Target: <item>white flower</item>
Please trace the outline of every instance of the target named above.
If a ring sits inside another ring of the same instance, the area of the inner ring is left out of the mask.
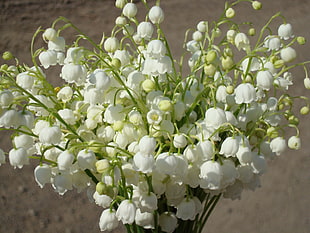
[[[66,102],[70,101],[73,95],[73,91],[71,87],[67,86],[66,86],[61,89],[60,90],[57,94],[57,99],[64,101],[62,102]]]
[[[152,40],[148,43],[147,48],[147,52],[148,56],[155,58],[159,58],[165,56],[166,52],[166,47],[162,41],[160,40]]]
[[[253,173],[258,174],[262,174],[266,171],[267,167],[266,161],[264,156],[262,155],[260,155],[255,152],[253,152],[252,160],[251,164],[252,170],[253,168]]]
[[[25,134],[21,134],[19,135],[14,137],[14,143],[16,148],[22,147],[26,149],[28,149],[33,146],[34,140],[33,141],[33,137],[30,136]]]
[[[41,129],[39,133],[39,139],[41,143],[46,144],[59,144],[61,141],[62,133],[60,128],[58,127],[60,126],[49,126]]]
[[[122,201],[118,207],[118,208],[116,212],[116,216],[119,221],[122,221],[123,224],[131,224],[134,222],[136,213],[136,207],[132,201],[126,199]]]
[[[14,98],[14,97],[11,91],[9,90],[4,90],[0,92],[0,106],[5,107],[7,107],[13,102]]]
[[[154,168],[155,162],[153,155],[145,154],[139,152],[135,154],[133,158],[133,165],[134,169],[143,173],[148,173],[152,172]]]
[[[116,50],[114,53],[113,58],[114,58],[118,59],[121,63],[121,67],[122,65],[123,67],[129,64],[130,62],[130,55],[127,50]]]
[[[1,148],[0,151],[0,167],[1,165],[1,164],[5,164],[6,162],[6,157],[4,152]]]
[[[141,22],[137,27],[137,32],[138,36],[139,36],[143,39],[150,40],[152,38],[153,30],[154,32],[153,25],[149,22]]]
[[[207,126],[210,126],[216,129],[220,127],[223,124],[227,122],[227,119],[224,111],[220,108],[208,108],[205,114],[205,122]]]
[[[287,40],[292,37],[293,37],[293,32],[292,25],[288,23],[286,24],[281,24],[278,29],[278,34],[282,39]]]
[[[140,139],[139,144],[139,151],[144,154],[150,154],[154,152],[156,147],[156,139],[147,135],[145,136],[144,136]]]
[[[239,142],[237,138],[230,137],[226,137],[221,146],[221,148],[219,154],[221,154],[225,156],[226,157],[234,157],[236,154],[239,148]]]
[[[25,89],[31,89],[34,83],[35,78],[34,77],[34,76],[29,74],[29,72],[21,72],[23,73],[19,73],[16,78],[16,83],[20,86]]]
[[[99,222],[99,226],[101,231],[111,231],[117,228],[119,223],[119,222],[116,216],[115,211],[114,209],[105,209],[101,214]]]
[[[72,153],[67,150],[66,150],[62,152],[61,152],[58,157],[57,159],[58,169],[63,171],[64,170],[68,170],[72,165],[75,158],[75,157]]]
[[[267,70],[263,71],[259,71],[257,74],[256,78],[257,86],[264,90],[270,90],[271,86],[272,88],[273,81],[273,77],[271,73]]]
[[[66,82],[70,83],[74,83],[78,85],[81,85],[84,81],[85,83],[86,75],[87,75],[85,67],[82,65],[74,65],[76,64],[68,63],[70,64],[65,64],[62,68],[61,72],[61,76]]]
[[[95,164],[97,160],[95,155],[93,151],[84,149],[84,150],[79,151],[78,155],[77,156],[77,160],[79,167],[83,170],[87,169],[94,170],[95,168]]]
[[[285,139],[284,139],[281,137],[277,137],[275,138],[271,141],[270,146],[271,150],[277,154],[275,155],[279,155],[281,154],[285,151],[286,147],[286,143]]]
[[[242,83],[238,85],[235,90],[235,99],[237,104],[247,103],[251,103],[251,102],[255,101],[256,97],[256,93],[255,89],[253,85],[249,83]]]
[[[236,46],[239,50],[243,49],[244,50],[248,50],[250,47],[250,42],[248,38],[245,33],[237,33],[234,40]]]
[[[234,30],[231,29],[227,31],[226,35],[227,39],[230,43],[234,43],[236,35],[237,35],[237,32]]]
[[[273,36],[269,36],[265,39],[264,44],[264,46],[268,48],[270,50],[276,50],[280,49],[281,45],[281,40],[277,37]]]
[[[43,39],[46,40],[50,40],[52,41],[56,39],[57,35],[57,31],[53,28],[47,28],[42,35]]]
[[[140,226],[141,226],[145,229],[153,229],[155,228],[154,221],[154,216],[152,212],[143,212],[139,209],[137,209],[135,219],[135,223]]]
[[[304,85],[306,89],[310,89],[310,78],[306,77],[305,79],[304,77]]]
[[[170,233],[174,232],[177,226],[177,221],[178,221],[175,215],[171,212],[163,212],[159,217],[159,224],[161,228],[161,230],[165,232]]]
[[[122,12],[126,17],[131,18],[135,17],[137,13],[137,8],[135,4],[133,3],[127,3],[124,7]]]
[[[301,139],[297,136],[293,136],[289,138],[288,142],[288,146],[290,149],[294,149],[296,150],[300,149],[301,145]]]
[[[14,149],[14,148],[9,151],[9,159],[10,163],[14,168],[18,167],[20,170],[24,165],[28,165],[29,163],[29,158],[26,150],[27,149],[21,148]]]
[[[174,136],[173,140],[173,144],[175,148],[183,148],[187,145],[187,141],[186,137],[182,134],[178,134]]]
[[[34,170],[34,172],[35,180],[40,187],[41,188],[43,188],[46,183],[51,183],[52,175],[52,171],[51,167],[46,164],[42,164],[44,165],[38,165]]]
[[[161,123],[162,119],[162,114],[159,110],[153,109],[151,109],[147,114],[147,120],[149,124],[154,125],[159,125]]]
[[[252,160],[252,153],[251,148],[247,147],[249,146],[242,145],[242,142],[239,146],[239,148],[236,154],[236,156],[238,159],[241,165],[244,165],[249,164]]]
[[[52,185],[55,190],[60,194],[58,195],[64,195],[68,190],[72,190],[73,186],[72,185],[72,176],[69,174],[58,174],[53,178],[53,182]]]
[[[162,9],[158,6],[153,6],[150,10],[148,15],[150,20],[153,24],[160,24],[164,19],[164,13]]]
[[[183,154],[188,161],[188,162],[193,163],[200,163],[202,160],[202,152],[198,146],[191,144],[189,144],[184,150]]]
[[[289,47],[281,49],[280,53],[281,59],[285,62],[290,62],[294,60],[297,56],[295,49],[292,48],[292,47]]]
[[[110,207],[110,205],[113,200],[110,196],[104,194],[100,195],[97,191],[95,193],[94,191],[93,198],[94,200],[97,205],[102,207],[105,208],[106,208]]]
[[[202,140],[204,141],[200,141],[197,143],[197,147],[199,148],[202,153],[202,160],[205,161],[212,159],[214,155],[214,151],[213,144],[208,140]]]
[[[141,192],[143,193],[140,193],[138,206],[141,212],[152,212],[157,209],[157,197],[154,193],[150,192],[151,193],[145,192]]]
[[[226,186],[232,185],[239,176],[239,174],[237,170],[233,161],[229,159],[224,159],[226,160],[222,160],[222,167],[223,177],[221,183],[223,187],[228,187]]]
[[[48,50],[54,50],[58,52],[65,52],[65,39],[62,37],[56,37],[52,40],[49,40],[48,43]]]
[[[184,220],[194,220],[196,215],[195,201],[192,199],[188,198],[184,198],[180,204],[176,206],[177,210],[176,215],[176,217],[181,219]]]
[[[41,64],[45,69],[49,68],[49,67],[57,64],[57,52],[53,50],[48,50],[46,51],[42,51],[39,56],[39,60]]]
[[[76,122],[76,118],[74,112],[70,109],[61,109],[63,110],[59,110],[58,113],[60,116],[65,122],[66,123],[70,125],[74,125]]]
[[[0,117],[0,126],[7,128],[13,127],[17,127],[18,126],[20,122],[19,121],[19,117],[18,113],[15,109],[11,109],[9,110],[4,112]]]
[[[120,43],[119,45],[119,40],[115,37],[110,37],[106,39],[104,43],[104,48],[107,52],[112,53],[116,51],[119,47]]]
[[[160,172],[161,173],[169,175],[174,175],[178,164],[178,160],[174,154],[170,154],[167,152],[166,152],[158,155],[156,159],[156,170]]]
[[[64,61],[64,63],[69,64],[67,63],[79,64],[82,59],[83,59],[84,55],[83,48],[79,47],[70,47],[67,51],[66,57]]]
[[[122,111],[124,110],[123,105],[118,104],[116,105],[109,105],[105,111],[104,114],[104,121],[110,124],[111,124],[117,121],[123,121],[125,117],[125,113]]]
[[[221,188],[221,183],[223,175],[223,173],[221,165],[216,161],[207,161],[201,165],[200,169],[200,173],[199,177],[201,178],[200,183],[200,187],[204,189],[217,190]]]

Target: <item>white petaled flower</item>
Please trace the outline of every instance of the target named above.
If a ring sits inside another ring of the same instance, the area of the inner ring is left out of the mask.
[[[119,40],[115,37],[110,37],[106,39],[104,43],[104,48],[107,52],[112,53],[116,51],[119,47],[120,43],[119,45]]]
[[[41,188],[43,188],[45,184],[50,183],[51,183],[52,177],[52,171],[51,167],[46,164],[42,164],[44,165],[40,165],[35,168],[34,171],[35,180],[40,187]]]
[[[257,86],[263,90],[270,90],[273,84],[273,77],[271,73],[267,70],[263,71],[259,71],[257,74],[256,78]]]
[[[214,155],[214,151],[213,144],[208,140],[202,140],[204,141],[200,141],[197,143],[197,147],[199,147],[199,148],[202,153],[202,157],[203,161],[206,161],[212,159]]]
[[[59,52],[65,52],[65,39],[62,37],[56,37],[52,40],[48,41],[48,50],[53,50]]]
[[[110,196],[104,194],[100,195],[97,191],[95,193],[94,191],[93,198],[94,200],[97,205],[102,207],[105,208],[106,208],[110,207],[110,205],[113,200]]]
[[[130,63],[130,55],[127,50],[116,50],[114,53],[114,54],[113,58],[116,59],[118,59],[120,62],[122,67],[126,66],[127,65]]]
[[[7,107],[13,102],[14,98],[14,97],[11,91],[9,90],[4,90],[0,92],[0,106],[5,107]]]
[[[67,63],[79,64],[82,59],[83,59],[84,55],[83,48],[79,47],[70,47],[67,51],[66,57],[64,61],[64,63],[69,64]]]
[[[14,143],[16,148],[22,147],[26,149],[28,149],[33,146],[34,140],[33,141],[33,137],[30,136],[25,134],[21,134],[19,135],[14,137]]]
[[[246,34],[239,32],[241,33],[237,33],[234,39],[234,42],[236,46],[239,50],[243,49],[244,50],[248,50],[250,47],[250,42]]]
[[[150,10],[148,15],[150,20],[153,24],[161,24],[159,23],[163,22],[164,18],[164,13],[162,9],[158,6],[153,6]]]
[[[23,73],[19,73],[16,78],[16,83],[20,86],[25,89],[31,89],[33,87],[34,81],[35,79],[33,75],[32,75],[28,72],[21,72]]]
[[[296,150],[300,149],[301,145],[301,141],[300,137],[296,136],[291,136],[288,141],[288,146],[290,149],[294,149]]]
[[[281,49],[280,53],[281,59],[285,62],[290,62],[294,60],[297,56],[295,49],[292,48],[292,47],[289,47]]]
[[[205,122],[207,126],[210,126],[216,129],[220,127],[223,124],[227,122],[227,119],[224,110],[220,108],[208,108],[205,114]]]
[[[27,152],[24,148],[18,148],[14,149],[14,148],[9,151],[9,159],[10,163],[14,168],[18,167],[20,170],[24,165],[28,165],[29,163],[29,158]]]
[[[184,198],[180,204],[176,206],[177,210],[176,215],[176,217],[181,219],[184,220],[194,220],[196,215],[195,201],[192,199],[188,198]]]
[[[72,125],[76,123],[76,118],[74,112],[70,109],[61,109],[63,110],[59,110],[58,113],[60,116],[65,122],[66,123],[70,125]]]
[[[71,167],[75,158],[75,157],[72,153],[67,150],[66,150],[59,154],[59,155],[57,159],[58,169],[62,171],[67,170]]]
[[[122,201],[118,207],[118,208],[116,212],[116,216],[119,221],[122,221],[123,224],[131,224],[134,222],[136,213],[136,207],[132,201],[126,199]]]
[[[139,209],[137,209],[135,219],[135,223],[140,226],[141,226],[145,229],[153,229],[155,228],[155,224],[154,217],[153,213],[149,212],[143,212]]]
[[[137,27],[137,34],[143,39],[149,40],[152,38],[153,30],[154,32],[153,25],[149,22],[141,22]]]
[[[163,231],[169,233],[173,233],[176,228],[178,224],[177,223],[178,221],[176,216],[171,212],[163,212],[159,217],[159,224],[162,230]]]
[[[65,174],[58,174],[53,178],[53,182],[52,184],[53,188],[57,191],[59,195],[64,195],[68,190],[72,190],[73,186],[72,185],[72,176],[69,174],[63,173]]]
[[[77,160],[79,167],[83,170],[87,169],[94,170],[95,168],[95,164],[97,160],[94,152],[93,151],[84,149],[85,150],[81,150],[77,155]]]
[[[15,109],[11,109],[9,110],[4,112],[0,117],[0,126],[7,128],[13,127],[17,127],[20,124],[19,119],[20,121],[18,113]]]
[[[134,169],[143,173],[150,173],[153,171],[155,163],[155,159],[154,159],[153,155],[145,154],[139,152],[135,154],[133,158],[133,165]]]
[[[231,137],[226,137],[221,146],[221,148],[219,154],[221,154],[225,156],[226,157],[234,157],[238,151],[239,147],[239,142],[237,138]]]
[[[266,161],[264,156],[262,155],[260,155],[255,152],[253,152],[252,160],[251,164],[252,170],[253,168],[253,173],[258,174],[262,174],[266,171],[267,167]]]
[[[179,148],[183,148],[187,145],[187,141],[186,137],[182,134],[178,134],[176,135],[175,135],[173,139],[173,143],[174,147]]]
[[[111,124],[118,121],[123,121],[125,117],[125,113],[123,112],[124,108],[123,105],[118,104],[116,105],[109,105],[106,109],[104,113],[104,121]]]
[[[57,52],[53,50],[49,50],[41,52],[39,56],[39,60],[41,64],[45,69],[49,68],[49,67],[57,64]]]
[[[46,144],[58,144],[61,142],[62,134],[61,130],[59,126],[49,126],[41,129],[39,133],[39,139],[41,143]]]
[[[156,170],[160,172],[161,173],[169,175],[174,175],[176,171],[176,169],[178,165],[178,161],[177,157],[173,154],[170,154],[167,152],[163,153],[162,153],[157,156],[155,166],[156,164]]]
[[[154,125],[159,125],[161,123],[162,119],[162,114],[159,110],[154,109],[150,110],[147,114],[147,120],[149,124]]]
[[[230,185],[234,184],[235,180],[239,177],[239,174],[237,170],[233,161],[229,159],[226,159],[222,161],[222,167],[223,177],[221,182],[223,187],[226,187]]]
[[[115,210],[113,209],[109,209],[109,208],[102,211],[99,222],[99,227],[101,231],[111,231],[117,228],[119,223],[118,219],[117,219]]]
[[[250,147],[246,146],[241,144],[240,146],[239,144],[239,148],[236,154],[236,156],[241,165],[245,165],[251,163],[252,159],[252,152]]]
[[[278,34],[282,39],[287,40],[294,36],[293,33],[293,29],[291,24],[287,23],[288,24],[281,24],[278,29]]]
[[[276,155],[280,155],[281,154],[285,151],[286,147],[286,142],[284,138],[280,137],[277,137],[273,139],[270,144],[270,149],[271,147],[272,152],[276,153]]]
[[[131,18],[135,17],[137,13],[138,10],[135,4],[133,3],[127,3],[124,7],[122,12],[126,17]]]
[[[166,52],[166,47],[162,41],[160,40],[152,40],[148,43],[147,48],[147,53],[150,57],[159,58],[165,56]]]
[[[70,83],[74,83],[78,85],[81,85],[84,81],[85,83],[86,75],[87,75],[85,67],[82,65],[78,65],[70,63],[69,64],[65,64],[62,68],[61,72],[61,76],[66,82]]]
[[[47,28],[42,35],[43,39],[46,40],[50,40],[52,41],[56,39],[57,35],[57,31],[53,28]]]
[[[140,139],[139,144],[139,151],[144,154],[153,154],[151,153],[155,152],[156,144],[156,139],[153,137],[151,137],[147,135],[145,136],[144,136]]]
[[[138,206],[141,212],[148,212],[152,213],[153,211],[157,209],[157,197],[154,193],[150,192],[151,193],[145,192],[143,192],[140,194]]]
[[[242,83],[238,85],[235,90],[235,100],[237,104],[248,103],[252,103],[256,98],[256,93],[255,89],[253,85],[249,83]]]
[[[71,99],[73,95],[73,91],[71,87],[67,86],[66,86],[59,90],[58,94],[57,92],[57,99],[62,100],[64,102],[68,102],[70,99],[71,101]]]
[[[223,175],[223,173],[221,165],[217,162],[209,161],[207,161],[201,165],[200,170],[200,176],[199,174],[200,180],[200,187],[204,189],[217,190],[219,190],[221,187],[221,183]]]
[[[264,42],[264,46],[268,48],[270,50],[276,50],[280,49],[281,45],[281,41],[278,37],[274,36],[270,36],[266,38]]]

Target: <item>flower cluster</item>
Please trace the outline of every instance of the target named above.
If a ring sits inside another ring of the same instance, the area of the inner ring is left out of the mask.
[[[12,139],[13,147],[8,153],[9,161],[12,166],[20,168],[29,163],[29,159],[37,159],[38,165],[34,171],[35,180],[41,188],[49,183],[61,196],[69,190],[86,191],[91,200],[104,209],[100,218],[99,226],[102,231],[111,231],[121,222],[126,225],[128,232],[139,232],[144,228],[156,232],[201,232],[207,218],[221,196],[234,199],[239,198],[243,189],[257,189],[260,177],[266,170],[266,159],[272,159],[285,151],[287,146],[292,149],[299,149],[301,145],[298,126],[299,120],[296,111],[296,102],[304,104],[299,114],[309,114],[308,98],[302,96],[292,97],[287,91],[293,86],[294,76],[291,72],[292,67],[301,66],[306,70],[305,87],[310,89],[310,80],[307,76],[306,62],[293,63],[297,55],[294,46],[305,44],[305,38],[293,34],[292,25],[284,21],[273,34],[269,26],[274,20],[283,17],[279,14],[273,16],[257,34],[255,28],[234,22],[235,6],[242,0],[226,5],[224,13],[217,22],[200,21],[195,29],[189,30],[187,34],[193,36],[183,44],[187,52],[189,72],[183,72],[183,63],[175,60],[160,26],[164,19],[164,13],[158,4],[151,7],[143,0],[148,10],[144,21],[139,22],[136,17],[138,9],[136,4],[125,0],[116,0],[116,7],[120,8],[121,12],[110,35],[97,44],[84,34],[68,20],[61,17],[54,22],[51,28],[36,31],[34,38],[41,34],[48,47],[35,50],[32,43],[32,53],[33,67],[18,64],[14,66],[2,65],[0,85],[0,127],[13,130]],[[45,69],[61,66],[60,76],[64,84],[59,87],[52,86],[47,80]],[[68,46],[60,33],[68,27],[74,28],[80,34],[74,44]],[[81,46],[80,39],[90,41],[91,49]],[[261,2],[249,1],[255,10],[261,9]],[[6,161],[6,154],[0,149],[0,164]],[[287,135],[287,127],[294,128],[293,135]],[[12,54],[6,53],[2,56],[6,59],[12,58]],[[228,27],[227,33],[221,30],[224,24]],[[66,25],[58,27],[62,22]]]

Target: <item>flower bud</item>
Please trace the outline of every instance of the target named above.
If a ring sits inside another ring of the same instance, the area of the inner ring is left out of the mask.
[[[228,8],[225,13],[226,17],[229,18],[233,18],[235,15],[235,10],[232,8]]]
[[[54,41],[56,39],[57,35],[57,33],[55,29],[51,28],[47,28],[44,32],[42,36],[43,38],[43,40]]]
[[[150,9],[149,13],[149,17],[150,21],[154,24],[160,24],[164,19],[164,13],[162,9],[158,6],[154,6]]]
[[[201,32],[199,31],[195,31],[192,36],[192,39],[195,41],[201,41],[203,38],[203,36]]]
[[[121,16],[118,16],[115,21],[115,24],[119,26],[122,26],[126,25],[127,21],[125,17]]]
[[[149,22],[141,22],[137,27],[137,34],[143,39],[149,40],[152,38],[153,30],[154,32],[153,25]]]
[[[222,66],[224,70],[229,70],[234,66],[234,62],[232,58],[228,56],[226,57],[222,57],[221,62]]]
[[[150,92],[155,89],[155,84],[152,80],[148,79],[144,80],[142,83],[142,87],[144,91],[149,92]]]
[[[210,77],[214,76],[214,75],[216,71],[216,67],[212,64],[208,64],[210,65],[205,65],[204,67],[204,71],[206,75]]]
[[[294,49],[290,47],[286,47],[288,48],[283,48],[280,52],[281,59],[285,62],[290,62],[294,60],[297,56],[295,49]]]
[[[233,94],[234,92],[234,87],[231,85],[230,85],[226,87],[226,93],[229,94]]]
[[[5,51],[2,56],[3,59],[6,60],[10,60],[14,58],[13,54],[11,52],[7,51]]]
[[[258,10],[260,10],[262,7],[262,3],[258,1],[253,1],[252,4],[253,9]]]
[[[107,52],[112,53],[116,51],[119,47],[119,40],[115,37],[110,37],[106,39],[104,43],[104,48]]]
[[[119,69],[121,67],[121,63],[120,59],[116,58],[112,58],[111,62],[111,66],[115,68],[115,69]]]
[[[126,4],[126,0],[116,0],[115,2],[115,6],[118,8],[122,9],[125,5]]]
[[[280,59],[279,60],[275,60],[273,64],[274,66],[274,68],[278,69],[284,66],[285,62],[284,60]]]
[[[197,25],[197,30],[201,32],[206,32],[208,28],[208,23],[205,21],[200,21]]]
[[[298,37],[297,38],[297,42],[301,45],[303,45],[307,42],[306,41],[305,37],[300,36]]]
[[[273,138],[279,137],[278,136],[278,132],[275,127],[270,127],[266,130],[268,131],[266,132],[268,137]]]
[[[306,77],[304,80],[304,85],[306,89],[310,89],[310,78]]]
[[[210,50],[210,52],[209,50],[205,58],[207,63],[211,63],[217,58],[217,54],[214,50]]]
[[[293,136],[289,138],[288,142],[288,146],[290,149],[294,149],[296,150],[300,149],[301,145],[301,141],[299,137],[295,136]]]
[[[172,107],[171,101],[169,100],[163,100],[159,102],[158,107],[161,111],[168,112],[166,111],[171,111]]]
[[[256,32],[255,28],[250,28],[248,31],[248,35],[253,36],[257,33]]]
[[[108,160],[106,159],[102,159],[100,160],[99,160],[95,163],[96,169],[98,173],[107,173],[105,172],[109,171],[110,165]]]
[[[300,109],[300,113],[303,115],[307,115],[308,114],[310,110],[308,106],[305,106]]]

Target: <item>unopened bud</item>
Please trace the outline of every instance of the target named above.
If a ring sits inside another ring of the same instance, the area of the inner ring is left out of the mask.
[[[262,3],[258,1],[253,1],[252,4],[253,9],[258,10],[260,10],[262,7]]]
[[[214,76],[214,75],[216,71],[216,67],[212,64],[209,64],[204,66],[204,71],[206,75],[210,77]]]
[[[300,109],[300,113],[303,115],[307,115],[308,114],[310,110],[308,106],[305,106]]]
[[[144,91],[149,92],[150,92],[155,89],[155,84],[152,80],[148,79],[144,80],[142,83],[142,87]]]
[[[233,18],[235,15],[235,10],[232,8],[228,8],[225,13],[227,18]]]
[[[99,160],[95,163],[96,169],[98,173],[104,173],[108,171],[110,167],[109,161],[106,159],[103,159]]]
[[[267,130],[267,136],[271,138],[275,138],[278,137],[278,132],[275,127],[269,127]]]
[[[283,67],[285,63],[284,60],[280,59],[278,61],[277,59],[274,63],[274,67],[277,69]]]
[[[211,63],[216,59],[217,55],[215,51],[214,50],[210,50],[210,52],[209,50],[205,58],[207,63]]]
[[[298,37],[297,38],[297,42],[301,45],[303,45],[307,42],[306,41],[305,37],[300,36]]]
[[[14,58],[13,54],[11,52],[7,51],[3,53],[2,58],[5,60],[10,60]]]
[[[229,94],[233,94],[234,92],[234,87],[231,85],[230,85],[226,87],[226,93]]]
[[[227,56],[228,57],[222,57],[221,64],[222,62],[222,66],[224,70],[230,70],[234,65],[233,59],[231,57]]]
[[[121,66],[121,61],[117,58],[112,58],[111,62],[111,66],[115,68],[115,69],[119,69]]]
[[[172,109],[172,105],[170,100],[163,100],[159,102],[158,106],[160,110],[166,112],[171,110]]]
[[[256,29],[254,28],[250,28],[248,31],[248,35],[250,36],[254,36],[256,33]]]

